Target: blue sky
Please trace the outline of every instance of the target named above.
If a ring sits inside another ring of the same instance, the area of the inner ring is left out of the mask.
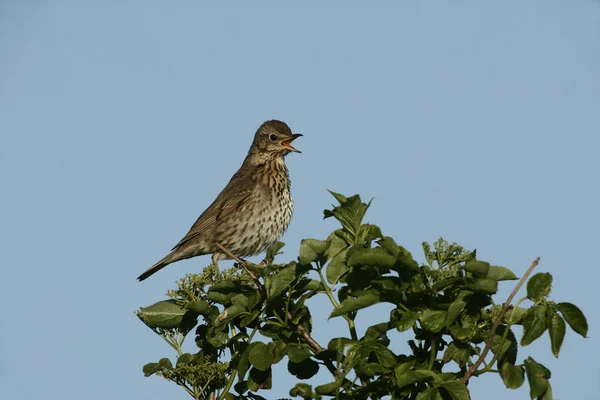
[[[438,1],[361,3],[328,1],[302,6],[287,2],[208,6],[197,2],[64,2],[3,2],[0,8],[0,122],[1,242],[0,296],[3,306],[0,339],[0,399],[143,399],[186,398],[184,391],[159,378],[143,378],[141,366],[173,352],[137,319],[132,312],[161,298],[180,276],[209,264],[209,256],[177,263],[140,284],[134,278],[168,252],[237,170],[260,122],[280,118],[305,136],[295,143],[304,153],[288,156],[296,208],[282,261],[294,259],[302,237],[324,238],[336,225],[321,214],[333,201],[326,189],[375,199],[366,218],[422,259],[419,243],[442,237],[477,250],[482,259],[511,268],[520,276],[536,256],[543,257],[538,270],[554,274],[553,300],[577,303],[588,316],[591,338],[584,340],[569,330],[559,360],[551,356],[548,335],[520,352],[550,367],[555,399],[600,399],[597,281],[600,276],[595,255],[600,239],[600,190],[598,185],[600,133],[600,9],[598,1]],[[508,392],[496,376],[477,378],[469,385],[474,399],[528,399],[528,388]],[[324,343],[345,326],[336,320],[322,322],[331,310],[325,298],[316,301],[314,337]],[[265,397],[284,396],[294,383],[281,369],[275,374],[276,389]],[[375,307],[359,324],[365,327],[386,317],[387,310]],[[513,285],[504,283],[498,299],[505,299]],[[400,348],[410,338],[397,335]]]

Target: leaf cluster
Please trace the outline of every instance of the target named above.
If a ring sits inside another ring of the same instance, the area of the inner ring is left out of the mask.
[[[505,313],[494,299],[500,283],[518,279],[510,269],[480,260],[475,252],[441,239],[432,244],[423,243],[424,262],[420,265],[409,251],[381,232],[380,227],[362,222],[371,203],[363,203],[359,196],[347,197],[331,192],[339,204],[324,212],[325,218],[335,218],[341,225],[324,240],[304,239],[301,243],[298,260],[276,265],[275,258],[284,243],[274,244],[261,265],[242,263],[222,272],[210,265],[199,275],[188,275],[178,282],[178,288],[168,293],[169,298],[139,310],[137,316],[178,352],[176,367],[166,357],[143,368],[147,376],[156,374],[181,386],[194,398],[261,399],[259,393],[273,387],[273,365],[287,362],[287,371],[299,381],[290,391],[290,396],[311,399],[334,397],[338,399],[377,399],[390,395],[395,399],[469,399],[469,377],[489,373],[497,374],[506,387],[512,389],[522,386],[527,378],[532,399],[551,399],[550,371],[529,356],[519,363],[518,350],[534,341],[548,330],[552,353],[558,357],[568,324],[576,332],[585,338],[588,328],[584,315],[575,305],[565,302],[556,303],[549,299],[553,276],[547,273],[535,274],[527,283],[527,294]],[[320,296],[331,304],[330,318],[343,318],[348,325],[348,333],[336,332],[324,347],[312,338],[313,322],[307,300]],[[378,302],[392,305],[392,311],[358,337],[355,322],[357,315]],[[193,329],[198,350],[195,354],[183,353],[180,345]],[[332,376],[329,383],[314,387],[306,382],[324,368]],[[393,350],[404,347],[390,340],[389,331],[406,332],[407,339],[404,354]],[[485,357],[481,368],[469,371],[487,347],[492,351],[489,359]],[[511,328],[521,324],[523,333],[519,342]]]

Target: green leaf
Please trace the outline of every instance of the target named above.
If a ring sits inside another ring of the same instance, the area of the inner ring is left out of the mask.
[[[290,396],[295,397],[301,397],[305,399],[311,398],[312,392],[312,386],[308,384],[302,383],[297,383],[290,391]]]
[[[347,264],[349,266],[374,266],[391,267],[396,263],[396,259],[381,248],[373,248],[361,249],[354,252],[348,257]]]
[[[361,230],[365,231],[365,238],[367,241],[371,241],[382,238],[384,236],[383,235],[380,228],[376,225],[372,224],[363,224],[361,228]]]
[[[357,375],[362,378],[372,378],[376,376],[382,375],[388,371],[388,369],[378,363],[374,362],[370,363],[368,362],[366,363],[361,363],[355,370]]]
[[[237,294],[231,298],[231,302],[233,305],[237,305],[242,307],[247,310],[248,308],[249,301],[247,296],[243,294],[239,293],[241,294]]]
[[[224,305],[228,305],[230,302],[231,298],[235,296],[237,294],[234,292],[225,293],[214,291],[209,291],[207,294],[204,298],[211,301]]]
[[[428,370],[412,370],[400,375],[396,374],[397,386],[401,387],[415,383],[415,382],[430,381],[435,379],[437,374],[435,372]]]
[[[270,367],[266,371],[262,371],[256,368],[252,368],[249,373],[247,384],[248,388],[252,391],[256,391],[260,389],[264,389],[267,390],[272,388],[272,371]],[[256,394],[252,397],[256,398]]]
[[[393,238],[392,238],[388,236],[384,236],[384,237],[377,241],[378,245],[385,251],[389,254],[394,257],[397,257],[400,252],[400,248],[396,243]]]
[[[514,280],[518,279],[514,273],[509,269],[505,267],[499,266],[490,266],[486,277],[497,281]]]
[[[199,314],[205,316],[214,315],[218,314],[218,308],[209,304],[207,301],[202,300],[199,300],[186,303],[185,308],[191,311]]]
[[[540,400],[553,400],[552,389],[550,382],[548,380],[548,386],[546,391],[543,396],[538,399]]]
[[[302,239],[300,247],[299,262],[302,264],[309,264],[315,261],[323,262],[327,259],[325,255],[326,251],[330,245],[331,241],[324,241],[313,239]]]
[[[331,260],[328,264],[326,268],[326,275],[327,281],[331,284],[337,283],[341,276],[342,276],[350,269],[345,262],[346,255],[347,253],[347,249],[344,249]]]
[[[160,370],[159,363],[148,363],[143,366],[143,372],[145,377],[148,377],[152,375]]]
[[[473,273],[475,275],[482,277],[486,277],[490,268],[490,264],[486,262],[474,260],[468,262],[464,265],[461,268],[466,271]]]
[[[411,311],[407,311],[402,313],[400,318],[393,321],[396,328],[399,332],[405,331],[413,327],[419,318],[419,314]]]
[[[506,387],[512,389],[516,389],[522,386],[524,382],[524,376],[525,372],[523,366],[516,366],[506,362],[502,366],[500,374]]]
[[[441,384],[439,387],[442,388],[450,395],[453,400],[470,400],[470,396],[467,387],[463,384],[454,380],[450,380],[452,381],[447,381]]]
[[[171,362],[168,358],[163,358],[156,363],[151,363],[144,365],[143,370],[145,376],[147,377],[152,375],[155,373],[163,371],[169,371],[173,370],[173,366]]]
[[[177,328],[181,326],[186,309],[178,304],[173,300],[164,300],[147,307],[141,307],[137,314],[140,319],[152,328],[171,329]]]
[[[250,365],[249,359],[249,355],[252,349],[258,342],[254,342],[247,346],[240,357],[237,367],[238,373],[238,377],[240,381],[243,381]]]
[[[362,245],[369,233],[369,229],[363,230],[361,225],[365,214],[371,203],[363,203],[358,195],[355,195],[347,198],[332,192],[341,205],[335,207],[331,210],[324,210],[324,219],[333,216],[342,224],[343,228],[342,232],[335,232],[349,244],[353,245],[357,244]]]
[[[390,329],[387,322],[382,322],[368,327],[365,333],[364,340],[379,340],[386,335],[388,330]]]
[[[399,257],[398,255],[396,262],[394,266],[395,268],[413,273],[417,272],[419,269],[419,265],[411,256],[407,255],[400,255]]]
[[[433,387],[429,387],[417,395],[416,400],[442,400],[442,397],[438,389]]]
[[[248,391],[249,390],[248,386],[248,382],[246,381],[239,380],[234,386],[234,390],[240,395]]]
[[[239,326],[242,328],[246,327],[251,323],[259,316],[260,312],[259,310],[255,309],[239,321]]]
[[[279,252],[285,245],[285,243],[279,241],[270,246],[266,254],[265,259],[267,262],[267,264],[272,264],[274,260],[275,257]]]
[[[327,191],[341,204],[345,203],[347,200],[348,199],[344,196],[338,193],[334,192],[330,190]]]
[[[548,329],[551,343],[551,348],[554,355],[558,357],[564,338],[566,331],[566,325],[562,317],[553,310],[549,311],[548,325]]]
[[[445,321],[445,326],[449,327],[449,326],[453,324],[456,319],[467,303],[467,299],[474,293],[468,290],[464,290],[459,293],[457,297],[450,305],[448,309]]]
[[[433,332],[439,332],[444,328],[445,324],[445,320],[447,316],[447,312],[446,311],[426,309],[422,314],[420,320],[422,328],[428,331]]]
[[[549,273],[538,273],[529,279],[527,286],[527,297],[536,304],[540,302],[548,296],[550,292],[552,283],[552,275]]]
[[[562,302],[556,306],[564,318],[571,328],[573,330],[580,335],[585,338],[587,337],[588,328],[588,324],[586,318],[582,312],[578,307],[573,304],[566,302]]]
[[[273,362],[273,355],[268,349],[267,345],[261,342],[255,342],[255,344],[250,351],[249,356],[249,360],[252,366],[257,369],[261,371],[267,371],[271,366]]]
[[[319,368],[319,364],[313,360],[308,358],[298,363],[288,362],[288,370],[291,374],[299,379],[309,379],[318,373]]]
[[[504,320],[505,323],[516,324],[520,324],[525,315],[526,315],[527,309],[520,307],[516,307],[518,308],[513,308],[507,311],[505,315]]]
[[[460,286],[456,284],[465,280],[461,277],[457,276],[453,276],[441,280],[436,282],[432,287],[432,291],[438,292],[446,289],[452,286]]]
[[[375,294],[368,294],[355,298],[348,298],[343,301],[340,306],[334,309],[328,318],[331,318],[359,310],[380,302],[379,296]]]
[[[340,386],[340,383],[334,381],[327,384],[321,385],[315,387],[315,391],[317,394],[324,395],[335,395],[336,392]]]
[[[193,355],[189,353],[185,353],[178,357],[176,364],[176,366],[179,366],[185,364],[190,364],[193,360]]]
[[[330,243],[326,251],[325,250],[325,255],[327,259],[331,259],[338,255],[341,251],[348,248],[348,245],[345,240],[339,237],[336,233],[336,230],[327,237],[327,241]]]
[[[522,321],[523,327],[523,334],[520,344],[525,346],[531,343],[542,335],[547,328],[547,306],[532,306],[526,313]]]
[[[270,352],[274,355],[273,364],[276,364],[282,360],[287,354],[288,347],[287,343],[282,340],[275,340],[268,344],[268,348]]]
[[[382,366],[387,368],[391,368],[395,366],[397,362],[395,354],[387,347],[380,343],[373,343],[371,350],[375,355],[377,359]]]
[[[221,331],[212,336],[208,336],[207,338],[207,342],[214,347],[218,349],[224,348],[226,345],[228,341],[228,336],[225,332]]]
[[[454,325],[450,327],[450,332],[452,333],[453,337],[459,340],[465,340],[469,339],[473,336],[473,332],[472,330],[468,328],[464,328],[456,325]]]
[[[397,364],[394,370],[395,377],[397,381],[410,370],[415,365],[416,361],[412,360],[413,361],[409,361],[399,364]]]
[[[280,294],[287,288],[289,287],[296,277],[296,265],[289,265],[270,277],[268,284],[266,284],[267,297],[271,300]]]
[[[239,293],[241,285],[235,282],[227,280],[223,280],[214,284],[210,287],[209,292],[229,293],[234,292]]]
[[[301,348],[294,346],[290,346],[288,349],[288,357],[291,362],[296,363],[300,363],[307,359],[309,359],[311,356],[310,352]]]
[[[446,349],[444,353],[443,358],[444,363],[447,363],[451,360],[455,361],[460,367],[464,367],[469,359],[469,358],[473,353],[473,351],[469,345],[463,342],[457,341],[453,341]]]
[[[516,338],[511,329],[504,325],[499,325],[492,339],[491,351],[495,354],[498,361],[498,366],[502,366],[504,362],[508,362],[513,365],[515,364],[517,356],[518,347]],[[501,340],[504,335],[506,333],[506,337],[504,341]]]
[[[471,282],[466,284],[466,288],[473,291],[486,293],[491,294],[495,294],[498,289],[498,282],[490,278],[477,278]]]
[[[238,316],[244,314],[249,314],[244,307],[237,305],[233,305],[223,310],[216,318],[215,325],[222,326],[226,324]]]
[[[530,395],[531,399],[535,399],[545,394],[549,387],[549,384],[548,380],[551,376],[550,371],[542,365],[537,363],[533,358],[529,357],[524,361],[525,369],[530,388]]]

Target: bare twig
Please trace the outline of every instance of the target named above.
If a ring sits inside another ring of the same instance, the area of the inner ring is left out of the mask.
[[[492,346],[493,339],[494,335],[504,316],[509,309],[512,301],[535,267],[539,264],[540,258],[538,257],[532,264],[520,280],[517,285],[503,305],[491,328],[486,345],[484,349],[476,362],[472,364],[465,375],[460,380],[461,383],[467,383],[470,377],[474,375],[479,367],[484,361]]]
[[[310,335],[306,329],[299,323],[296,327],[302,336],[317,353],[320,353],[326,350],[325,349],[317,343]],[[290,312],[288,312],[288,318],[291,320],[292,316]]]

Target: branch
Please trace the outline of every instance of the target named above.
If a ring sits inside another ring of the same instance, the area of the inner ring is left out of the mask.
[[[460,383],[466,384],[470,378],[470,377],[474,375],[479,367],[484,361],[492,346],[493,339],[494,335],[504,316],[509,309],[512,301],[535,267],[539,264],[540,258],[538,257],[532,264],[520,280],[517,285],[503,305],[500,312],[494,322],[490,331],[486,345],[478,359],[473,365],[471,365],[466,374],[461,378]]]
[[[326,349],[321,346],[313,339],[305,328],[299,322],[296,326],[297,330],[299,331],[302,336],[317,353],[320,353],[326,350]],[[293,316],[289,311],[288,314],[288,319],[291,320]]]
[[[243,260],[236,256],[223,246],[219,243],[215,243],[216,246],[228,256],[238,262],[244,270],[252,279],[261,292],[264,294],[266,293],[264,285],[260,281],[256,275],[247,268],[247,262]],[[317,353],[324,351],[325,349],[316,342],[310,335],[306,329],[299,322],[296,327],[300,334]],[[292,320],[293,316],[291,312],[287,311],[287,316],[288,320]]]

